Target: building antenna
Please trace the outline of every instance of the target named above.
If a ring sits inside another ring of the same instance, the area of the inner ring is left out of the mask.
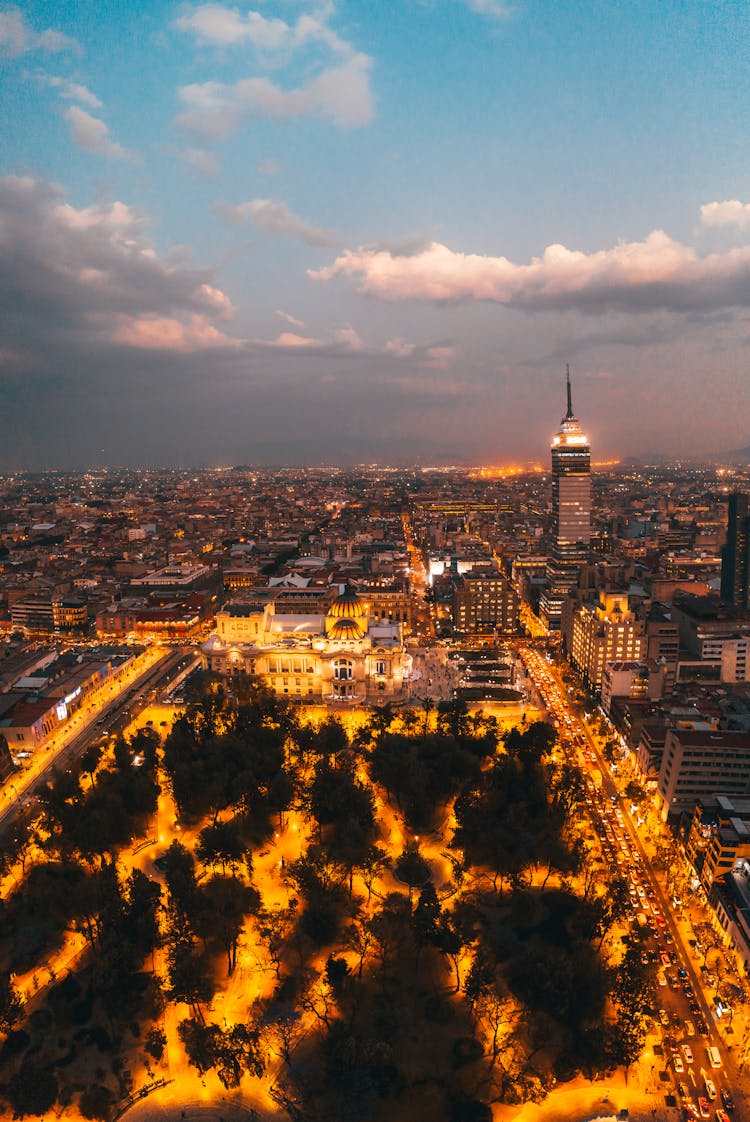
[[[571,386],[569,364],[566,364],[566,378],[567,400],[567,409],[566,420],[570,420],[573,419]]]

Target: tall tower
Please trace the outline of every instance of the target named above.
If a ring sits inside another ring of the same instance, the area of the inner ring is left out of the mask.
[[[750,554],[750,496],[740,492],[732,492],[728,498],[728,511],[727,538],[722,554],[720,595],[722,600],[737,607],[749,608]]]
[[[546,573],[547,587],[542,596],[540,607],[542,620],[549,630],[559,630],[563,601],[570,590],[576,587],[581,567],[587,559],[591,533],[591,503],[590,446],[573,411],[569,366],[566,367],[567,410],[551,445],[553,529],[552,550]]]

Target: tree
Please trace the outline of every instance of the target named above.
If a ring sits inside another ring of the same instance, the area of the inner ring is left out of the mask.
[[[146,1035],[144,1043],[144,1048],[147,1054],[154,1059],[157,1063],[161,1061],[167,1044],[167,1038],[163,1029],[159,1026],[155,1026],[150,1029]]]
[[[257,917],[257,924],[259,933],[267,950],[278,981],[281,976],[281,967],[284,950],[292,933],[297,915],[298,900],[293,899],[286,908],[277,907],[272,909],[260,908]]]
[[[443,915],[434,885],[430,882],[422,887],[417,904],[412,915],[412,925],[418,952],[426,945],[438,946],[440,934],[440,922]]]
[[[39,1117],[47,1114],[55,1104],[58,1093],[58,1086],[55,1074],[47,1064],[39,1064],[27,1057],[18,1070],[8,1081],[5,1092],[14,1113],[14,1118],[22,1118],[28,1115]]]
[[[201,1075],[215,1067],[218,1078],[226,1089],[237,1088],[245,1071],[259,1076],[263,1073],[264,1067],[260,1051],[258,1033],[241,1024],[236,1024],[224,1031],[215,1023],[203,1024],[184,1019],[178,1026],[178,1033],[183,1042],[190,1061]]]
[[[402,894],[397,892],[387,895],[379,910],[366,920],[364,924],[373,956],[378,962],[381,983],[384,993],[387,987],[388,973],[392,961],[401,950],[411,934],[409,921],[411,912],[410,904]]]
[[[95,1082],[85,1089],[80,1096],[79,1103],[80,1112],[84,1118],[105,1122],[110,1118],[114,1102],[114,1094],[107,1086]]]
[[[647,797],[647,793],[644,787],[640,784],[634,781],[630,781],[625,788],[623,794],[631,803],[638,805],[642,804]]]
[[[320,756],[335,757],[349,746],[345,730],[337,717],[331,715],[318,725],[317,734],[313,747],[314,751]]]
[[[80,764],[81,772],[89,776],[91,788],[95,786],[95,774],[101,760],[103,752],[102,745],[95,742],[87,746],[80,759]]]
[[[221,944],[227,956],[227,973],[230,977],[235,968],[238,942],[244,925],[245,916],[258,910],[260,899],[257,889],[243,884],[235,878],[215,876],[200,890],[203,905],[202,918],[198,933],[202,936],[215,937]]]
[[[248,873],[252,873],[252,863],[246,846],[241,837],[239,823],[234,819],[224,822],[217,822],[207,825],[198,836],[195,852],[202,864],[213,868],[218,864],[224,874],[227,864],[234,872],[243,860],[248,867]]]
[[[168,953],[168,975],[171,999],[191,1006],[195,1015],[202,1023],[204,1018],[201,1006],[209,1002],[213,994],[213,985],[208,975],[205,964],[195,952],[191,940],[180,938],[170,946]]]
[[[397,878],[408,886],[409,903],[411,904],[413,888],[425,885],[431,877],[429,864],[419,851],[417,844],[410,841],[394,865],[394,874]]]
[[[21,1015],[23,1008],[23,1003],[9,973],[2,971],[0,975],[0,1029],[8,1034]]]

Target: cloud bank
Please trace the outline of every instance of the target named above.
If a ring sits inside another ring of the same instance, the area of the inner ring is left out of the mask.
[[[65,202],[60,189],[30,177],[0,177],[0,331],[10,347],[32,354],[57,351],[60,346],[86,349],[113,343],[138,347],[150,346],[181,351],[236,344],[210,325],[212,320],[229,320],[234,309],[225,294],[214,285],[212,271],[186,268],[159,258],[145,235],[145,222],[139,214],[121,202],[78,209]]]
[[[527,310],[558,310],[646,312],[663,309],[677,312],[710,311],[722,308],[750,306],[750,246],[702,256],[693,248],[670,238],[664,231],[655,230],[641,242],[621,242],[611,248],[585,254],[554,243],[527,264],[518,264],[507,258],[457,252],[435,241],[408,257],[385,248],[371,247],[343,251],[330,266],[307,272],[315,280],[328,281],[339,276],[354,281],[361,293],[387,301],[414,300],[447,303],[486,301]]]

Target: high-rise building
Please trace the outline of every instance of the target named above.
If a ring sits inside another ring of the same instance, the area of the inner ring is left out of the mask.
[[[551,444],[553,530],[552,550],[546,573],[547,585],[540,602],[540,614],[543,622],[549,630],[559,630],[563,602],[568,593],[577,586],[580,569],[587,559],[591,533],[591,503],[590,446],[573,411],[569,368],[566,368],[567,411]]]
[[[735,491],[728,496],[728,511],[727,540],[722,552],[721,582],[720,589],[721,599],[738,607],[746,608],[750,607],[749,597],[750,561],[750,495]]]

